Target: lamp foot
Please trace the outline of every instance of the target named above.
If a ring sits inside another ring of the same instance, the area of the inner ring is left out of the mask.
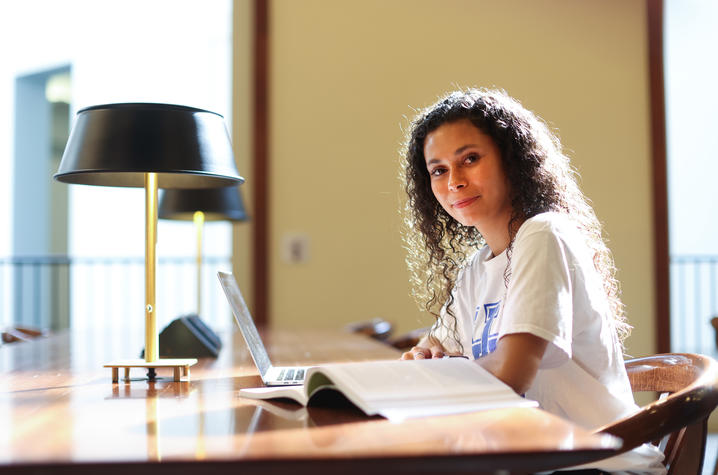
[[[112,369],[112,383],[119,383],[119,369],[124,367],[124,382],[130,382],[129,376],[130,368],[148,368],[147,376],[150,381],[156,380],[156,369],[161,368],[173,368],[173,380],[176,382],[190,380],[190,367],[198,362],[196,358],[188,358],[186,359],[160,359],[150,362],[141,359],[117,361],[103,365],[104,367]]]

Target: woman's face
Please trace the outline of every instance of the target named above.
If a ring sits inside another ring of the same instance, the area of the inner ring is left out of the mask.
[[[467,119],[444,124],[427,135],[424,145],[424,152],[433,194],[447,213],[463,225],[476,227],[482,235],[495,229],[506,229],[512,213],[509,183],[502,167],[500,150],[491,137],[483,133]]]

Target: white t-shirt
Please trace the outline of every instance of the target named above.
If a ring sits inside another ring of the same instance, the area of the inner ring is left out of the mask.
[[[591,252],[577,228],[566,215],[550,212],[538,215],[525,221],[516,234],[511,255],[511,273],[506,287],[505,273],[508,263],[506,252],[492,258],[490,247],[485,246],[474,254],[459,275],[454,290],[453,310],[457,320],[457,335],[463,346],[464,355],[477,359],[493,351],[498,340],[505,335],[515,333],[530,333],[548,341],[548,346],[533,382],[525,397],[538,401],[541,408],[589,429],[594,429],[637,411],[625,369],[621,348],[612,325],[608,303],[601,279],[593,264]],[[578,468],[597,468],[607,471],[629,471],[633,473],[666,473],[661,463],[663,456],[654,446],[645,445],[624,454]],[[459,351],[450,331],[440,327],[436,333],[447,350]],[[442,322],[451,321],[443,309]]]

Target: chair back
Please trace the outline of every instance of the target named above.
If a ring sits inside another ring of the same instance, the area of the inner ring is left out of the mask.
[[[379,317],[376,317],[370,320],[351,323],[346,326],[346,330],[352,333],[362,334],[381,341],[386,341],[391,335],[393,331],[393,324]]]
[[[701,474],[705,449],[708,417],[718,403],[718,362],[702,354],[661,354],[626,361],[626,368],[633,392],[651,391],[659,393],[659,399],[643,407],[636,413],[598,429],[597,432],[607,433],[621,438],[624,442],[621,452],[627,451],[647,442],[654,443],[662,449],[665,456],[664,462],[669,474]]]
[[[429,331],[431,327],[424,327],[422,328],[418,328],[394,338],[389,339],[388,343],[395,348],[403,351],[407,351],[418,344],[422,337],[424,337]]]

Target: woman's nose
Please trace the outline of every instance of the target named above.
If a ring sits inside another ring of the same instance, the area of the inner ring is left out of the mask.
[[[466,186],[466,182],[465,178],[463,174],[457,170],[451,170],[450,174],[448,186],[450,191],[457,191],[462,188]]]

